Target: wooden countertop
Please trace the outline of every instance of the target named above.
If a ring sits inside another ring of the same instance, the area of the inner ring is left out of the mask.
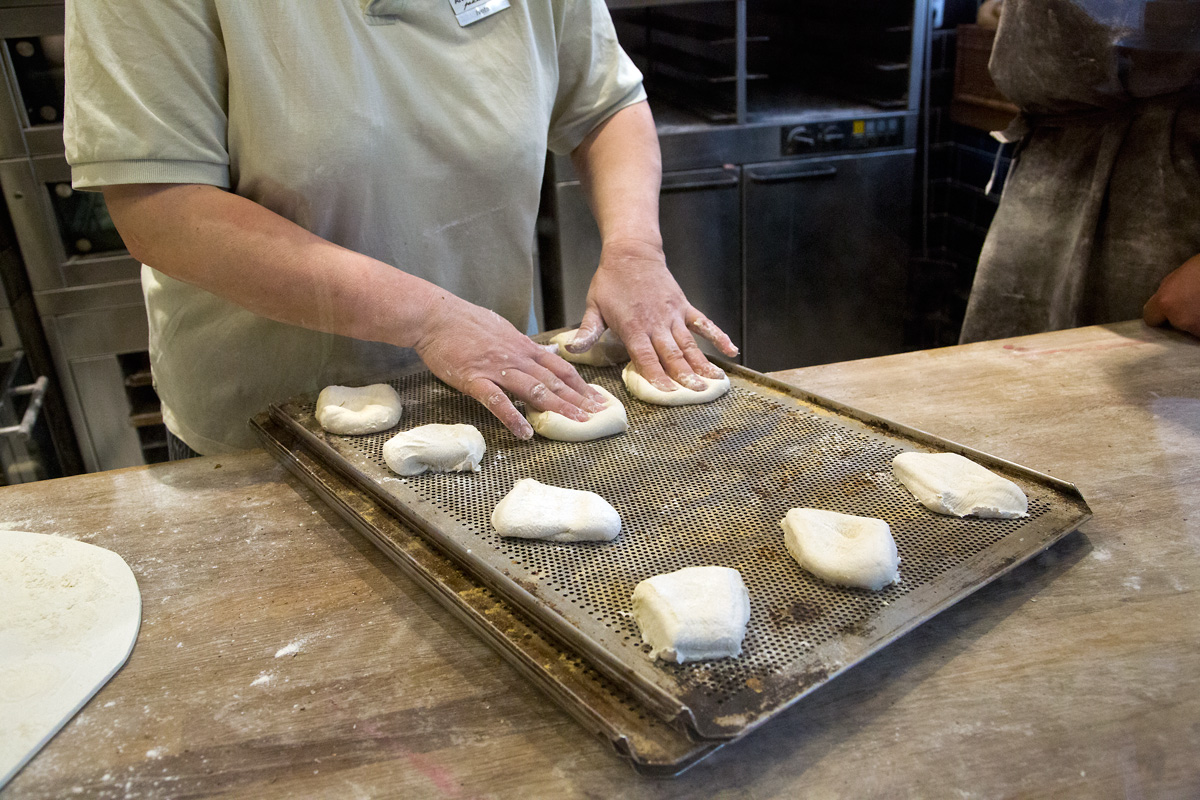
[[[1200,341],[1127,323],[789,371],[777,375],[812,391],[1077,483],[1096,516],[1051,550],[930,621],[764,726],[671,781],[642,778],[556,707],[262,452],[110,472],[0,489],[0,527],[66,535],[112,549],[124,557],[138,577],[144,606],[141,634],[127,666],[12,780],[3,797],[165,797],[227,794],[249,796],[557,797],[1181,797],[1200,793]]]

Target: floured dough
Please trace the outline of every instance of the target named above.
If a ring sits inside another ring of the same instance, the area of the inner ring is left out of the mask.
[[[750,613],[749,597],[739,572],[731,568],[718,566],[688,567],[642,580],[632,594],[632,614],[641,631],[643,642],[652,646],[650,657],[676,663],[739,656]]]
[[[1014,518],[1026,516],[1028,509],[1027,497],[1015,483],[991,472],[982,466],[956,453],[929,453],[905,452],[896,456],[892,463],[893,474],[926,508],[937,513],[962,517],[970,515],[985,518]]]
[[[726,394],[730,388],[730,382],[727,374],[718,380],[699,376],[706,384],[706,389],[699,391],[691,390],[677,383],[674,391],[662,391],[654,386],[636,370],[631,361],[622,371],[622,378],[628,391],[636,398],[645,402],[665,406],[677,406],[709,402]]]
[[[576,442],[593,440],[617,434],[628,430],[626,411],[622,403],[603,387],[596,384],[589,384],[605,397],[604,409],[591,415],[587,421],[579,422],[552,411],[527,411],[526,416],[535,432],[547,439]]]
[[[352,387],[337,385],[328,386],[321,391],[317,399],[315,417],[324,430],[337,435],[356,435],[374,433],[393,427],[399,421],[402,411],[401,399],[394,388],[387,384],[374,384],[362,387]]]
[[[491,517],[492,525],[501,536],[542,539],[561,542],[592,541],[612,541],[621,530],[621,520],[617,511],[601,496],[592,492],[549,486],[531,478],[525,478],[517,482],[512,489],[496,506]]]
[[[120,555],[97,546],[53,535],[0,530],[0,656],[0,789],[124,664],[136,640],[141,620],[141,599],[135,576]]]
[[[429,424],[401,432],[383,444],[383,457],[388,467],[399,475],[412,476],[426,472],[477,471],[486,448],[483,437],[475,427],[467,424]]]
[[[611,330],[606,330],[592,347],[581,353],[572,353],[566,349],[566,345],[573,341],[578,331],[577,329],[558,334],[551,339],[551,343],[558,345],[558,355],[568,361],[574,363],[595,366],[609,366],[618,364],[629,360],[629,355],[624,345]]]
[[[808,508],[795,508],[788,511],[781,525],[785,533],[785,546],[801,567],[824,581],[838,585],[878,590],[899,580],[899,555],[888,524],[880,519],[848,515],[830,511]]]

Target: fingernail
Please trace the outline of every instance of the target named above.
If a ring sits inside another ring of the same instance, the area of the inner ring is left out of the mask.
[[[603,410],[605,406],[601,403],[586,399],[585,399],[582,405],[583,408],[590,413],[597,413]]]
[[[707,388],[707,384],[699,375],[691,374],[687,374],[678,379],[678,382],[687,388],[693,391],[702,391]]]
[[[663,379],[658,379],[651,382],[655,387],[662,391],[669,392],[677,390],[678,386],[675,382],[665,378]]]
[[[534,434],[532,427],[528,425],[525,425],[520,428],[516,434],[517,438],[521,440],[529,440],[533,438]]]
[[[570,418],[578,422],[587,422],[590,418],[590,414],[579,408],[575,408],[571,410]]]
[[[707,377],[711,379],[718,380],[724,377],[725,375],[724,371],[715,365],[710,363],[709,363],[702,366],[700,371]]]

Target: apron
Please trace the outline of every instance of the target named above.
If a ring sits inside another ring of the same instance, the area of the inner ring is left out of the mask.
[[[1018,140],[1012,167],[980,257],[960,339],[963,343],[1136,318],[1163,278],[1200,249],[1200,4],[1185,4],[1197,8],[1196,25],[1161,24],[1155,2],[1119,0],[1006,0],[989,68],[998,88],[1023,111],[1006,138]]]

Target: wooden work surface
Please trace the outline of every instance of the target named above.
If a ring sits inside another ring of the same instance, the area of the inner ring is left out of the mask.
[[[475,797],[1200,797],[1200,341],[1128,323],[783,372],[779,376],[804,388],[1077,483],[1096,516],[1051,550],[930,621],[763,727],[672,780],[642,778],[551,703],[262,452],[104,473],[0,489],[0,527],[72,536],[114,550],[132,566],[144,597],[142,630],[129,662],[5,789],[8,797],[336,796]]]

